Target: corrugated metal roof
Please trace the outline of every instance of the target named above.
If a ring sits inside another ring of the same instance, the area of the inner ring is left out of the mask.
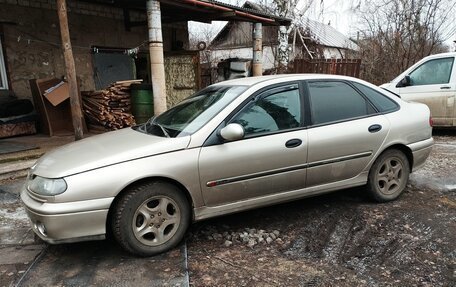
[[[235,10],[253,14],[254,15],[262,16],[268,18],[273,19],[279,22],[283,25],[290,25],[291,21],[291,19],[285,17],[281,17],[272,13],[265,11],[255,9],[247,8],[245,4],[241,7],[223,2],[215,0],[199,0],[203,2],[211,3]]]
[[[333,47],[354,50],[359,50],[358,45],[352,41],[342,33],[338,31],[332,26],[323,24],[323,23],[308,19],[302,20],[302,28],[307,30],[310,34],[312,39],[321,45],[329,47]]]
[[[161,8],[162,21],[166,22],[199,21],[205,22],[210,21],[238,21],[259,22],[265,25],[290,25],[291,19],[286,18],[275,15],[266,11],[261,11],[245,7],[241,7],[214,0],[158,0],[161,4]],[[146,0],[78,0],[81,1],[95,3],[127,9],[133,9],[142,11],[146,10]]]

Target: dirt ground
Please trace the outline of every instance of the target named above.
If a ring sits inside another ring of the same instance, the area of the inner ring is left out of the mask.
[[[191,286],[456,286],[456,131],[441,131],[435,133],[436,145],[424,168],[412,174],[405,193],[395,202],[380,204],[374,203],[366,197],[363,188],[345,190],[326,195],[214,219],[194,225],[187,240],[190,282]],[[279,238],[269,242],[259,240],[259,233],[272,234],[276,230]],[[242,238],[256,238],[256,244]]]

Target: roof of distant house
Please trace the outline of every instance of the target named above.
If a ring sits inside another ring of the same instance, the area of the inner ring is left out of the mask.
[[[311,38],[318,43],[323,46],[339,48],[354,50],[359,50],[358,45],[351,40],[346,36],[337,30],[333,27],[329,25],[324,24],[320,22],[308,19],[302,20],[302,28],[306,29],[310,34]]]

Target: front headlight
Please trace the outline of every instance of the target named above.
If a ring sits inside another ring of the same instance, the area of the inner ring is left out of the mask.
[[[60,178],[56,179],[52,179],[36,176],[33,178],[29,177],[28,181],[27,186],[29,190],[40,195],[48,196],[52,196],[57,195],[63,193],[67,189],[67,185],[64,179]]]

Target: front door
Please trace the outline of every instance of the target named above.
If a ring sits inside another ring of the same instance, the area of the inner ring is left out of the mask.
[[[301,90],[298,83],[290,83],[273,87],[253,97],[240,111],[227,121],[227,123],[239,123],[244,127],[245,137],[240,140],[201,147],[199,166],[201,185],[204,199],[207,206],[212,206],[299,189],[305,187],[307,150],[307,131],[303,127],[303,114]]]
[[[407,101],[414,101],[426,104],[430,108],[433,119],[436,126],[452,126],[454,121],[456,122],[455,115],[456,77],[456,72],[452,71],[454,63],[454,56],[445,58],[429,60],[418,67],[410,73],[411,85],[409,86],[398,88],[399,93],[402,98]]]

